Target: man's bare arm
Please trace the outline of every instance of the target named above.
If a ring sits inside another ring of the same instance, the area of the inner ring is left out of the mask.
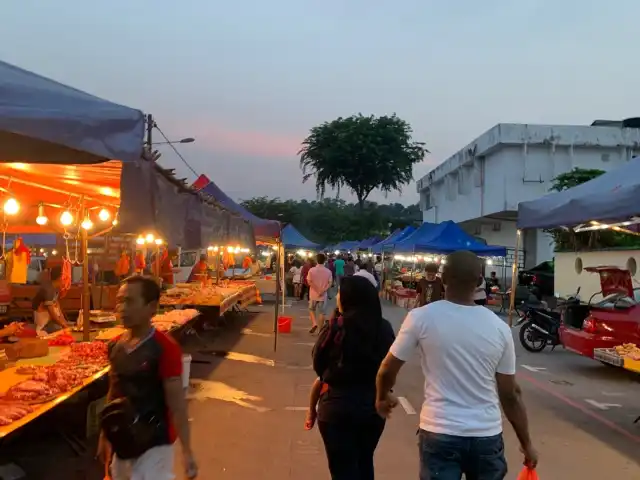
[[[531,441],[526,410],[522,397],[521,389],[516,380],[515,375],[497,374],[496,377],[498,394],[505,415],[513,427],[523,449],[531,448]]]
[[[381,402],[385,401],[396,382],[397,376],[400,370],[405,363],[405,362],[397,358],[393,354],[388,353],[380,366],[376,380],[376,401]]]
[[[175,425],[180,442],[181,442],[184,454],[191,455],[190,430],[187,405],[186,401],[181,377],[171,377],[164,380],[164,385],[165,397]]]

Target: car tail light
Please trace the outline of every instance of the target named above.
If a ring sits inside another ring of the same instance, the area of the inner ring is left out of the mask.
[[[582,330],[587,333],[591,334],[596,333],[597,329],[597,324],[595,320],[591,317],[587,317],[584,321],[583,323]]]

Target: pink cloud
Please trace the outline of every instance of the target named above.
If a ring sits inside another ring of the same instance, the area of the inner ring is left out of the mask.
[[[300,148],[303,136],[263,131],[238,129],[231,128],[209,120],[189,120],[173,125],[169,125],[173,122],[163,122],[160,126],[168,136],[167,128],[171,128],[172,133],[181,132],[186,136],[195,137],[197,145],[206,149],[214,151],[218,154],[223,153],[230,153],[261,157],[271,157],[278,158],[295,156]]]

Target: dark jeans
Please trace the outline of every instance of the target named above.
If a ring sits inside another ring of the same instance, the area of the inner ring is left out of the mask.
[[[385,426],[385,421],[375,413],[369,417],[360,419],[355,418],[332,422],[319,421],[318,425],[325,447],[332,480],[374,480],[374,453]]]
[[[420,429],[419,434],[420,464],[420,480],[460,480],[464,473],[466,480],[503,480],[507,473],[507,465],[504,453],[504,444],[502,434],[489,437],[463,437],[431,433]]]

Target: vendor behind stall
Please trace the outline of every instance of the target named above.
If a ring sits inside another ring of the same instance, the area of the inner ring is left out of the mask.
[[[32,301],[32,305],[36,330],[37,334],[47,334],[62,329],[68,328],[67,322],[58,302],[59,291],[61,283],[62,269],[60,266],[55,266],[50,269],[49,274],[45,271],[40,274],[39,281],[39,288]]]
[[[207,256],[208,255],[204,254],[200,256],[200,260],[194,265],[190,274],[188,278],[188,283],[194,282],[202,279],[202,275],[206,275],[208,272],[208,267]]]

